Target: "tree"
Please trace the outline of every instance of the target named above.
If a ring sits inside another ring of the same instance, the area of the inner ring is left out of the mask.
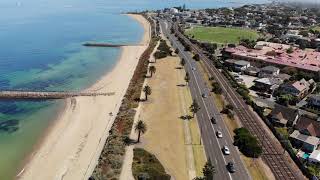
[[[203,169],[203,173],[204,177],[205,180],[212,180],[214,175],[216,172],[215,168],[211,163],[210,161],[207,161]]]
[[[185,65],[185,59],[183,57],[180,62],[180,65],[183,66]]]
[[[147,85],[146,85],[143,90],[143,91],[145,94],[145,100],[148,100],[148,95],[151,95],[152,92],[151,87],[150,87]]]
[[[140,140],[141,133],[144,134],[146,132],[147,128],[146,124],[141,120],[140,120],[136,123],[135,128],[135,132],[138,132],[138,137],[137,141],[139,144]]]
[[[152,78],[152,76],[156,71],[156,67],[154,66],[149,66],[149,71],[151,76]]]
[[[216,172],[216,171],[215,167],[211,164],[210,160],[208,161],[207,161],[202,170],[203,171],[203,175],[205,176],[201,177],[197,177],[192,180],[212,180],[214,175]]]
[[[238,128],[234,130],[235,135],[234,138],[234,143],[244,155],[255,158],[259,157],[262,153],[262,148],[259,144],[257,138],[251,135],[249,131],[245,128]]]
[[[190,80],[190,77],[188,72],[186,72],[185,78],[184,78],[186,82],[186,84],[188,84]]]
[[[220,83],[214,82],[212,84],[212,91],[217,94],[222,94],[222,89],[219,84]]]
[[[175,54],[179,54],[179,49],[176,49],[175,52]]]
[[[293,53],[293,49],[291,45],[287,50],[286,52],[289,54]]]
[[[199,54],[195,54],[193,57],[193,58],[195,61],[199,61],[200,59],[200,58]]]
[[[193,102],[190,107],[190,112],[193,114],[193,118],[194,116],[200,109],[199,105],[198,104],[194,99]]]

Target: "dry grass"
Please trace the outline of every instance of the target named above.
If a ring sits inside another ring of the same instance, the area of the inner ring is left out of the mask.
[[[190,122],[190,128],[192,140],[192,146],[194,157],[196,173],[197,176],[203,176],[202,169],[204,166],[206,162],[206,159],[203,145],[201,143],[201,139],[200,141],[201,136],[199,131],[199,127],[196,119],[192,119]]]
[[[157,61],[157,63],[153,64],[157,70],[155,76],[149,79],[147,83],[152,89],[152,93],[148,101],[143,104],[140,118],[146,122],[148,129],[145,135],[142,136],[142,140],[144,148],[156,155],[165,168],[167,172],[177,180],[181,179],[182,180],[188,179],[186,151],[184,140],[184,130],[183,121],[179,117],[181,116],[179,98],[178,89],[181,88],[176,85],[180,83],[174,74],[179,70],[175,69],[178,65],[178,58],[174,57],[168,57]]]

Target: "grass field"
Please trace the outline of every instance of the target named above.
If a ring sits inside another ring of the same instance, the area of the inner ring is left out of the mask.
[[[213,42],[221,44],[228,43],[232,43],[236,44],[239,43],[240,39],[245,39],[256,40],[259,36],[257,32],[253,30],[236,28],[213,27],[194,27],[194,28],[187,30],[186,33],[190,36],[194,36],[195,39],[208,42]]]

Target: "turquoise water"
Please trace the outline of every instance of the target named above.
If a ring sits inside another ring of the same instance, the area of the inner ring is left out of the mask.
[[[190,8],[197,8],[231,6],[237,6],[248,1],[243,0],[235,1],[238,3],[228,1],[196,0],[183,1],[179,0],[122,0],[118,1],[108,0],[63,0],[58,1],[40,0],[17,1],[7,0],[0,0],[0,89],[43,90],[80,90],[88,87],[114,66],[120,54],[120,50],[116,48],[87,48],[80,45],[85,42],[92,41],[122,43],[138,43],[142,36],[143,30],[139,24],[128,17],[120,14],[121,12],[161,8],[185,4]],[[22,160],[27,154],[31,152],[35,145],[40,139],[45,130],[61,108],[64,101],[58,100],[54,101],[0,101],[0,180],[13,179]]]

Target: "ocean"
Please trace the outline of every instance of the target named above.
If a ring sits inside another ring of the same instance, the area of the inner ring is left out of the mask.
[[[10,0],[0,0],[0,90],[46,90],[57,91],[70,90],[75,91],[84,89],[95,83],[101,76],[110,70],[116,63],[121,51],[117,48],[90,48],[82,46],[84,42],[128,43],[133,44],[139,42],[143,34],[143,29],[138,23],[122,13],[129,11],[136,11],[176,6],[186,4],[187,8],[199,8],[231,6],[238,6],[251,1],[247,0],[226,1],[222,0],[134,0],[122,0],[118,1],[110,0],[60,0],[56,1],[42,0],[14,1]],[[22,161],[35,147],[49,126],[63,107],[63,100],[41,101],[21,101],[7,100],[0,102],[0,180],[9,180],[14,178]]]

